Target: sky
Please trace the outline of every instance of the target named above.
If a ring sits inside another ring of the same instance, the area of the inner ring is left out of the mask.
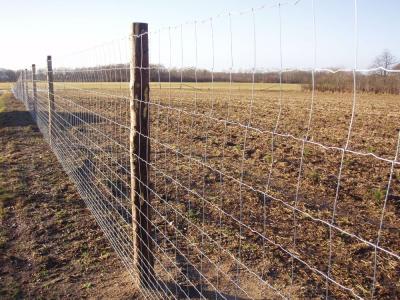
[[[129,61],[129,47],[128,38],[132,22],[145,22],[149,23],[150,63],[160,63],[170,67],[194,67],[221,70],[235,69],[239,70],[289,68],[332,68],[336,67],[351,68],[368,68],[376,56],[387,48],[400,60],[400,19],[398,15],[400,8],[400,0],[357,0],[355,13],[355,0],[300,0],[297,4],[291,0],[283,0],[279,9],[276,0],[205,0],[199,1],[185,0],[144,0],[98,1],[20,0],[0,0],[0,35],[1,39],[0,56],[0,68],[20,69],[29,67],[33,63],[44,66],[47,55],[52,55],[54,67],[94,65]]]

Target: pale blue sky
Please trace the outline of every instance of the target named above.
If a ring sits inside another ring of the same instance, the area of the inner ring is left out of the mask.
[[[46,55],[51,53],[55,58],[129,35],[130,23],[134,21],[148,22],[150,31],[192,20],[199,20],[216,15],[222,12],[239,11],[265,4],[266,8],[255,13],[256,49],[256,67],[266,69],[279,68],[281,53],[283,67],[306,68],[313,66],[313,21],[312,0],[302,0],[296,5],[286,5],[281,7],[282,30],[282,51],[280,51],[278,8],[267,8],[277,2],[273,0],[249,0],[245,1],[211,0],[193,1],[187,0],[101,1],[15,0],[0,0],[0,33],[2,44],[0,52],[0,67],[11,68],[23,68],[35,63],[39,65],[44,64]],[[354,63],[354,0],[314,0],[316,23],[316,67],[352,67]],[[400,0],[358,0],[358,67],[363,68],[368,67],[375,56],[387,47],[396,57],[400,58]],[[229,17],[213,19],[213,32],[210,21],[197,26],[198,58],[198,67],[212,68],[212,56],[211,32],[214,34],[214,69],[229,69],[231,62],[229,24]],[[171,55],[170,51],[168,29],[161,32],[161,51],[158,46],[158,37],[151,40],[151,63],[157,63],[159,52],[163,65],[180,66],[183,53],[183,64],[186,67],[195,65],[195,44],[194,25],[183,25],[183,52],[180,43],[180,28],[171,29]],[[232,16],[233,46],[233,61],[235,69],[250,69],[254,63],[254,42],[252,13]],[[113,61],[115,46],[104,49],[105,61]],[[88,52],[76,59],[85,60],[93,54]],[[100,58],[96,60],[92,58],[91,62],[103,62]],[[53,62],[57,67],[58,61]]]

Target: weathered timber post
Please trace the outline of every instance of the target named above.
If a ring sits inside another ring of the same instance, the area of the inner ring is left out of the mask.
[[[34,119],[36,122],[37,106],[37,95],[36,78],[36,68],[35,64],[32,64],[32,95],[33,109],[33,113]]]
[[[138,287],[151,287],[151,283],[154,279],[154,262],[151,217],[150,211],[151,207],[149,194],[148,165],[150,161],[149,118],[149,111],[148,107],[149,97],[149,60],[148,37],[148,23],[133,23],[131,41],[130,84],[130,153],[131,181],[132,218],[134,249],[134,265],[137,276],[137,281],[136,283]]]
[[[21,72],[20,76],[19,85],[18,96],[20,100],[22,98],[23,100],[23,75]]]
[[[21,74],[21,81],[20,94],[22,95],[20,95],[25,106],[25,84],[24,71],[22,71]]]
[[[25,100],[24,98],[26,108],[30,111],[30,105],[29,96],[28,89],[29,91],[28,82],[28,71],[26,68],[24,71],[24,76],[25,82],[24,86],[25,90],[24,89],[25,98]]]
[[[49,140],[50,146],[52,143],[52,133],[54,104],[54,92],[53,79],[52,58],[51,56],[47,56],[47,71],[48,91],[48,102],[49,100],[48,107],[48,130]]]

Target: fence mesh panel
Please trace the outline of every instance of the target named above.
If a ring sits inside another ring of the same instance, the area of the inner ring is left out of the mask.
[[[313,63],[308,69],[285,69],[283,36],[284,10],[292,8],[301,1],[289,2],[223,15],[149,32],[150,66],[147,70],[150,81],[149,119],[150,135],[141,137],[150,144],[150,160],[145,162],[150,183],[146,187],[150,210],[148,215],[141,215],[153,226],[148,236],[154,248],[154,273],[141,291],[146,298],[266,299],[271,298],[395,298],[400,296],[399,273],[399,181],[400,177],[399,146],[399,94],[372,94],[362,90],[366,74],[381,70],[387,72],[387,85],[399,82],[399,71],[382,69],[360,70],[357,65],[357,7],[354,1],[354,67],[347,69],[321,69],[316,67],[316,27],[314,2],[309,6]],[[22,72],[13,90],[16,97],[24,103],[112,245],[133,278],[137,277],[134,261],[134,225],[140,226],[132,215],[129,141],[131,126],[129,80],[132,39],[141,39],[145,35],[129,36],[63,57],[54,57],[54,109],[50,115],[46,65],[37,65],[35,84],[38,96],[34,100],[32,71]],[[267,70],[257,61],[264,56],[265,41],[277,43],[277,70]],[[276,21],[272,38],[257,26],[257,20],[268,16]],[[340,93],[325,92],[323,84],[326,80],[342,84],[345,80],[350,88]],[[308,80],[305,86],[289,84],[299,73]],[[247,56],[245,72],[236,66],[237,56]],[[237,43],[248,43],[247,53],[236,53]]]

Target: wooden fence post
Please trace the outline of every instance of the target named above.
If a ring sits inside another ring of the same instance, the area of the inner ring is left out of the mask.
[[[21,73],[21,88],[20,92],[22,97],[22,100],[25,106],[25,77],[24,79],[25,75],[25,73],[23,70]]]
[[[151,218],[150,209],[151,210],[149,193],[148,166],[150,161],[149,118],[149,111],[148,107],[149,97],[149,60],[148,37],[148,23],[133,23],[132,29],[130,73],[130,157],[131,179],[132,221],[133,230],[134,252],[134,265],[137,276],[137,287],[150,287],[155,277],[154,272],[154,261]]]
[[[52,58],[51,56],[47,56],[47,71],[48,91],[48,101],[49,99],[48,108],[48,128],[49,142],[51,146],[52,144],[52,130],[54,103],[54,92],[53,79]]]
[[[36,122],[36,117],[37,111],[36,113],[37,105],[37,95],[36,78],[36,68],[35,64],[32,64],[32,91],[33,113],[34,119]]]
[[[24,71],[21,71],[21,89],[22,99],[25,106],[25,86]]]
[[[24,84],[25,92],[24,90],[25,96],[25,105],[29,111],[30,113],[30,105],[29,96],[28,89],[29,91],[28,76],[28,71],[26,68],[24,71],[25,86]]]

